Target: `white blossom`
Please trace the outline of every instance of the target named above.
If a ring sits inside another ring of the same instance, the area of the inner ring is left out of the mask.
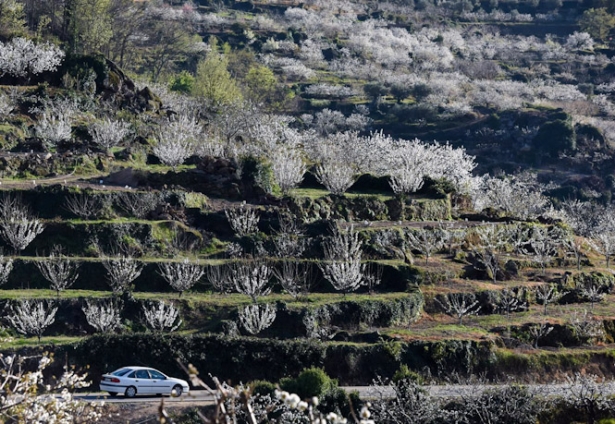
[[[182,322],[180,317],[179,310],[175,308],[173,304],[162,301],[150,302],[146,305],[142,304],[142,310],[146,326],[153,331],[160,332],[166,331],[171,332],[178,329]]]

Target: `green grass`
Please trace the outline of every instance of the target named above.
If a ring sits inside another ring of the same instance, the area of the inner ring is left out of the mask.
[[[331,194],[328,190],[324,189],[314,188],[298,188],[292,190],[291,194],[296,197],[306,197],[312,199],[318,199],[327,196]],[[374,197],[380,201],[387,201],[395,198],[394,194],[371,191],[366,191],[360,192],[352,190],[344,194],[344,196],[351,199],[355,198],[364,197]]]
[[[40,347],[73,344],[81,340],[81,337],[67,336],[42,336],[40,343],[36,337],[25,338],[23,337],[17,337],[10,341],[0,343],[0,349],[4,350],[28,347]]]

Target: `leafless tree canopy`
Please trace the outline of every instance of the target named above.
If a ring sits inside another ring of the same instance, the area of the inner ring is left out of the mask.
[[[436,300],[440,305],[448,316],[457,317],[459,325],[461,325],[464,317],[478,314],[481,308],[478,302],[473,294],[459,293],[451,293],[444,296],[442,299],[436,298]]]
[[[130,216],[143,219],[158,206],[160,202],[160,197],[158,193],[152,192],[134,192],[122,191],[117,196],[117,205]]]
[[[107,272],[107,278],[112,290],[115,294],[132,292],[133,288],[133,282],[141,273],[143,268],[143,264],[139,263],[131,257],[122,255],[117,257],[102,257],[102,263]]]
[[[97,196],[85,193],[68,196],[66,198],[64,207],[79,218],[86,219],[95,218],[99,216],[103,205],[99,198]]]
[[[191,288],[203,275],[205,271],[202,266],[197,263],[186,258],[185,258],[180,262],[165,262],[158,265],[160,275],[169,283],[174,290],[179,291],[180,295],[185,291]]]
[[[55,246],[49,256],[44,258],[38,258],[34,263],[46,280],[50,282],[51,288],[55,290],[59,296],[60,292],[68,288],[75,282],[79,275],[77,271],[79,266],[78,263],[69,259],[61,253],[61,249]]]
[[[230,276],[237,292],[249,296],[255,304],[257,301],[258,297],[268,295],[271,291],[270,281],[272,273],[270,265],[265,262],[258,260],[250,261],[236,261],[231,265]]]
[[[304,263],[294,260],[285,260],[272,269],[274,275],[277,281],[282,287],[282,288],[296,299],[302,296],[307,296],[309,293],[314,281],[312,269],[309,263]]]
[[[230,269],[225,265],[208,265],[205,269],[205,275],[207,280],[212,286],[216,290],[222,294],[226,294],[234,290],[234,283],[231,277]]]

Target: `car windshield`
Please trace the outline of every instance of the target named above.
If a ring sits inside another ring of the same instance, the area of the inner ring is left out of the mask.
[[[123,376],[132,370],[129,368],[121,368],[111,373],[112,375],[119,376]]]

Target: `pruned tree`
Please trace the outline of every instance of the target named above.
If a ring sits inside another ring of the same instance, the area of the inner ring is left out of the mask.
[[[590,278],[585,280],[581,279],[576,280],[575,288],[581,296],[585,299],[590,302],[590,310],[593,311],[595,303],[599,303],[603,300],[606,295],[605,291],[602,285],[593,278]]]
[[[76,194],[65,197],[64,208],[81,219],[86,219],[94,218],[100,215],[103,205],[98,196],[86,193]]]
[[[546,323],[541,323],[539,324],[529,325],[528,332],[533,341],[533,346],[536,350],[539,346],[538,344],[540,339],[545,337],[552,332],[554,328]]]
[[[524,288],[510,289],[506,288],[501,291],[499,298],[497,306],[499,310],[505,314],[507,318],[510,318],[510,314],[513,312],[526,310],[528,307],[528,303],[526,299],[527,292]]]
[[[238,313],[239,322],[246,331],[253,335],[257,334],[271,326],[276,317],[276,307],[270,304],[250,304],[245,307],[240,309]]]
[[[121,256],[112,257],[104,256],[102,259],[102,263],[107,273],[107,280],[114,294],[130,294],[134,288],[133,282],[141,273],[144,265],[138,262],[130,256],[120,255]]]
[[[303,229],[292,216],[284,215],[278,215],[279,229],[274,232],[272,240],[274,247],[276,256],[284,258],[297,257],[301,256],[305,249],[305,233]]]
[[[489,225],[484,225],[476,227],[475,231],[479,238],[478,244],[473,251],[480,265],[484,267],[494,284],[497,282],[498,274],[501,269],[501,254],[505,251],[507,243],[509,239],[509,229],[503,226]]]
[[[222,294],[226,294],[232,291],[234,287],[234,285],[230,275],[228,267],[225,265],[208,265],[205,269],[205,276],[207,281],[211,284],[213,288],[220,292]]]
[[[605,257],[606,267],[609,268],[610,266],[610,259],[615,253],[615,229],[603,228],[602,227],[602,231],[598,229],[587,241],[593,250]]]
[[[121,320],[121,306],[116,301],[112,300],[91,303],[87,300],[82,309],[86,317],[88,324],[95,328],[97,332],[108,333],[112,332],[117,329],[122,327]]]
[[[61,248],[55,245],[48,257],[42,258],[37,257],[37,259],[34,263],[46,280],[50,282],[52,289],[56,291],[58,297],[60,296],[60,292],[68,288],[75,282],[79,275],[77,271],[80,265],[75,261],[70,260],[69,258],[62,254]]]
[[[425,263],[428,263],[431,256],[444,247],[444,234],[439,228],[424,227],[422,228],[407,230],[405,233],[407,242],[411,249],[419,251],[425,258]]]
[[[28,300],[24,300],[11,305],[9,313],[6,318],[10,324],[16,331],[25,335],[30,335],[37,336],[39,343],[43,333],[55,320],[55,316],[59,308],[53,306],[50,302],[44,301]]]
[[[536,299],[544,306],[544,315],[547,315],[547,308],[549,304],[553,304],[558,302],[561,298],[567,294],[567,292],[559,292],[556,285],[552,284],[543,284],[536,287],[535,292]]]
[[[180,262],[163,262],[158,265],[160,275],[169,283],[174,290],[178,291],[180,298],[183,292],[191,288],[203,275],[205,271],[203,267],[199,264],[186,258],[185,258]]]
[[[272,275],[272,268],[265,262],[257,260],[251,261],[236,261],[231,265],[230,276],[237,292],[249,296],[254,303],[257,303],[258,297],[268,295],[271,291],[271,287],[269,283]]]
[[[296,260],[288,259],[281,262],[279,266],[273,268],[272,271],[274,276],[283,289],[296,299],[298,299],[301,295],[307,297],[311,289],[314,280],[311,265],[308,263],[302,263]]]
[[[232,208],[225,209],[225,214],[232,229],[240,236],[244,236],[258,232],[258,224],[260,217],[257,209],[247,206],[244,201],[240,206]]]
[[[364,276],[362,285],[367,287],[369,295],[373,293],[376,286],[380,285],[382,281],[383,271],[383,266],[379,263],[374,262],[370,262],[364,265]]]
[[[88,131],[94,143],[102,149],[107,152],[113,147],[117,145],[126,137],[130,134],[130,127],[128,123],[118,120],[111,120],[110,118],[106,118],[94,123],[88,127]]]
[[[5,258],[4,255],[0,255],[0,285],[1,285],[5,284],[8,280],[8,278],[13,268],[13,259],[9,258]]]
[[[161,202],[160,194],[155,192],[140,192],[122,191],[117,194],[116,198],[117,206],[130,216],[142,219],[147,217],[149,213],[156,209]]]
[[[165,331],[172,332],[178,329],[182,322],[179,311],[173,304],[162,301],[150,302],[142,305],[142,309],[144,320],[144,324],[151,330],[155,332],[163,332]]]
[[[587,246],[585,239],[581,237],[577,236],[573,234],[569,234],[561,239],[561,245],[566,253],[573,256],[575,260],[576,264],[577,270],[581,271],[581,264],[582,260],[585,255],[584,251]]]
[[[442,246],[448,253],[452,253],[462,245],[466,238],[468,231],[466,228],[456,228],[454,223],[449,223],[445,221],[439,221],[438,224],[438,229],[440,232],[442,239]]]
[[[27,207],[22,202],[20,198],[7,195],[0,200],[0,234],[13,248],[16,253],[23,251],[34,239],[38,235],[43,232],[45,227],[41,220],[31,215]]]
[[[602,320],[595,318],[593,314],[585,309],[581,312],[577,311],[572,312],[569,318],[568,323],[572,328],[576,336],[582,341],[589,344],[592,344],[603,339],[605,335],[604,325]]]
[[[564,399],[566,403],[572,410],[582,412],[584,416],[583,421],[589,424],[595,424],[602,418],[606,416],[610,416],[615,406],[615,402],[612,397],[612,383],[603,378],[602,380],[596,375],[590,374],[584,375],[576,372],[573,377],[567,376],[567,381],[566,394]]]
[[[461,325],[464,317],[478,314],[481,308],[478,300],[476,300],[474,294],[460,293],[450,293],[439,298],[436,298],[437,303],[441,306],[444,313],[452,317],[457,317],[459,325]]]
[[[557,255],[560,242],[557,231],[551,231],[546,227],[534,226],[530,234],[529,245],[529,249],[523,249],[523,253],[531,258],[533,262],[537,263],[540,267],[542,276],[545,274],[545,269],[553,260]]]
[[[362,254],[361,250],[362,242],[359,240],[358,233],[352,226],[347,229],[343,229],[336,225],[332,227],[332,236],[323,242],[324,257],[324,261],[317,263],[323,273],[324,277],[331,283],[336,290],[343,292],[344,296],[348,293],[354,291],[360,287],[364,280],[361,258]]]

